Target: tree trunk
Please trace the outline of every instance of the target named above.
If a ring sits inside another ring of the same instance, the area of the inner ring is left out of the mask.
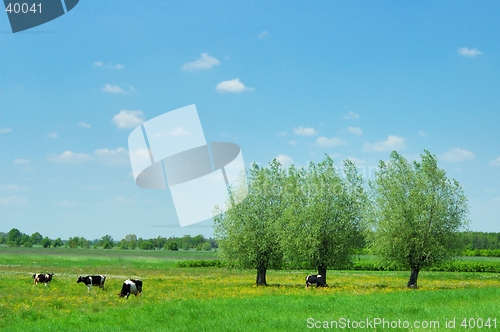
[[[256,285],[259,286],[267,286],[266,279],[266,269],[264,268],[261,268],[257,269]]]
[[[326,282],[327,275],[327,271],[325,267],[318,266],[318,275],[321,275],[322,277],[322,286],[327,286],[327,280]]]
[[[417,288],[417,280],[419,272],[419,268],[417,267],[413,267],[412,270],[410,278],[408,282],[407,287],[413,288]]]

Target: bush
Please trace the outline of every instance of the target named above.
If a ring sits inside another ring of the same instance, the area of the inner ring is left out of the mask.
[[[209,251],[211,250],[211,246],[210,242],[205,242],[202,246],[202,250],[205,251]]]

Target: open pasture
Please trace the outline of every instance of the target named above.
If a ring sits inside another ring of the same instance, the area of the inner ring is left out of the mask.
[[[456,319],[457,331],[466,329],[459,327],[463,319],[490,319],[491,331],[500,330],[500,275],[491,273],[464,273],[422,272],[419,278],[419,290],[410,290],[405,288],[409,272],[328,271],[328,288],[304,288],[307,271],[268,271],[268,287],[255,287],[255,271],[220,268],[177,268],[174,262],[184,259],[214,259],[214,253],[192,252],[95,250],[91,249],[70,249],[12,248],[0,247],[0,329],[7,331],[194,331],[257,331],[308,331],[308,319],[318,322],[337,320],[342,318],[359,321],[378,318],[390,321],[440,321],[440,327],[425,330],[443,330],[447,320]],[[132,296],[127,300],[118,297],[122,282],[128,278],[138,278],[144,281],[143,296]],[[107,276],[104,291],[96,287],[89,292],[84,285],[76,283],[78,275],[103,274]],[[32,274],[54,272],[55,276],[49,286],[33,285]],[[495,329],[492,319],[497,319]]]

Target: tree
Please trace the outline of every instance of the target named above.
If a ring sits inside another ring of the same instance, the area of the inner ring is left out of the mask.
[[[444,170],[438,167],[436,157],[425,151],[421,156],[421,162],[416,161],[411,164],[394,150],[388,162],[381,161],[375,180],[371,185],[374,203],[372,217],[371,245],[376,254],[380,255],[386,264],[395,264],[412,270],[407,287],[417,287],[417,280],[419,272],[422,268],[432,266],[455,256],[461,248],[459,230],[468,225],[468,205],[466,195],[458,182],[447,178]]]
[[[210,242],[205,242],[202,246],[202,250],[205,251],[209,251],[211,250],[211,246]]]
[[[115,246],[113,238],[109,235],[106,235],[102,237],[100,241],[103,248],[106,249],[111,249]]]
[[[41,244],[42,239],[43,241],[43,236],[38,232],[36,232],[31,235],[31,242],[36,245],[37,244]]]
[[[52,245],[52,241],[47,237],[44,237],[41,243],[44,248],[48,248]]]
[[[351,262],[356,246],[360,243],[359,239],[362,235],[362,219],[367,197],[365,193],[363,181],[354,164],[349,160],[344,161],[343,176],[336,171],[332,159],[327,155],[323,161],[317,164],[310,163],[308,168],[295,169],[293,166],[289,168],[286,183],[286,208],[280,221],[281,237],[281,245],[283,249],[284,259],[289,268],[316,269],[326,285],[326,279],[327,269],[348,267]]]
[[[8,236],[8,244],[11,246],[19,246],[23,233],[21,233],[17,228],[13,228],[9,231]]]
[[[256,285],[266,285],[266,270],[281,267],[282,255],[279,244],[279,226],[277,222],[281,215],[284,207],[282,203],[283,190],[282,185],[284,173],[279,162],[275,159],[265,169],[253,164],[249,172],[248,185],[247,189],[244,173],[241,177],[241,185],[230,192],[228,203],[229,208],[226,212],[218,214],[214,217],[214,231],[219,247],[219,254],[226,259],[233,260],[242,268],[252,268],[257,270]],[[233,202],[241,202],[234,205]]]
[[[55,247],[59,247],[63,246],[63,242],[62,242],[61,238],[58,238],[54,241],[53,246]]]

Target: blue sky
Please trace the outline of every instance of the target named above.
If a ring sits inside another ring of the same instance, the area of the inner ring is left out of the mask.
[[[127,152],[127,136],[140,123],[171,110],[195,103],[207,141],[225,141],[239,144],[247,165],[254,161],[264,165],[277,156],[284,164],[306,165],[310,161],[320,161],[327,152],[339,166],[344,158],[353,159],[368,180],[380,160],[386,160],[394,148],[413,161],[426,149],[438,156],[440,166],[462,184],[470,200],[471,230],[500,232],[500,111],[500,2],[491,1],[428,1],[414,2],[386,1],[381,5],[372,1],[251,1],[81,1],[73,10],[55,20],[26,31],[12,34],[6,13],[0,15],[0,232],[15,227],[27,234],[37,231],[52,238],[78,236],[94,239],[109,234],[118,240],[131,233],[144,237],[212,234],[211,221],[180,228],[169,192],[143,189],[134,184]]]

